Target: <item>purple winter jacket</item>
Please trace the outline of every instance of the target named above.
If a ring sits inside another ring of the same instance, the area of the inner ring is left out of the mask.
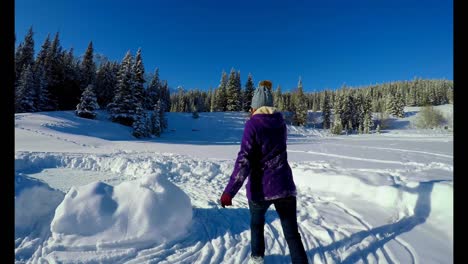
[[[269,200],[291,196],[296,196],[296,188],[293,179],[292,171],[288,163],[286,147],[287,131],[283,117],[280,112],[275,112],[271,114],[255,114],[246,122],[241,145],[235,164],[234,170],[224,191],[233,198],[242,186],[246,178],[249,178],[246,186],[247,192],[247,198],[254,201]]]

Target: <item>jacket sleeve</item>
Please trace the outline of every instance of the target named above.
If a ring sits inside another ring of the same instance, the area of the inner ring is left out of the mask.
[[[242,186],[245,180],[251,173],[251,162],[253,157],[254,149],[256,144],[255,139],[255,131],[250,121],[247,121],[244,131],[241,146],[235,164],[233,173],[231,175],[229,182],[224,191],[230,195],[232,199],[237,193]]]

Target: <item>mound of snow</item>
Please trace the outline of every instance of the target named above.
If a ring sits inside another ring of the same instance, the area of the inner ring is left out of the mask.
[[[50,233],[50,225],[56,208],[60,203],[65,195],[61,192],[51,188],[45,183],[39,180],[25,176],[21,174],[15,174],[15,260],[20,263],[29,259],[33,255]]]
[[[454,196],[453,195],[453,183],[445,184],[435,184],[432,193],[430,202],[431,204],[431,212],[428,221],[432,223],[436,226],[444,230],[446,234],[448,234],[450,238],[453,238],[453,214],[454,210],[453,203]]]
[[[327,171],[327,169],[319,168],[317,164],[310,164],[316,169],[311,169],[303,165],[299,165],[293,169],[294,179],[297,186],[305,192],[309,192],[305,188],[315,193],[333,193],[333,194],[351,198],[356,197],[365,201],[369,201],[377,205],[382,208],[395,209],[403,214],[399,217],[406,217],[414,215],[434,224],[437,228],[441,230],[451,238],[453,237],[453,184],[449,181],[442,180],[424,181],[419,182],[411,181],[399,183],[383,179],[378,174],[374,175],[361,172],[365,178],[360,178],[348,172]]]
[[[72,187],[66,195],[63,201],[57,208],[54,219],[51,224],[52,238],[49,244],[53,249],[56,245],[74,248],[116,248],[127,247],[138,248],[160,243],[177,238],[185,233],[192,219],[192,208],[190,199],[184,192],[161,175],[152,174],[134,181],[124,182],[115,187],[101,182],[95,182],[79,187]]]
[[[42,232],[45,227],[47,230],[52,219],[55,210],[62,200],[65,195],[61,192],[51,188],[45,183],[36,179],[19,174],[15,174],[15,237],[21,236],[33,232]]]

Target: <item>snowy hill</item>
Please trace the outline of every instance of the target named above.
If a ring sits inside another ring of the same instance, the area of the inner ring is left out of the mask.
[[[244,187],[233,200],[233,207],[222,209],[217,202],[232,171],[247,116],[243,113],[200,113],[200,119],[193,119],[189,113],[168,113],[169,129],[159,138],[144,140],[132,138],[130,128],[108,121],[106,112],[98,112],[98,120],[77,118],[72,111],[15,114],[15,252],[18,263],[247,263],[250,250],[249,212]],[[317,263],[453,263],[453,134],[448,130],[419,130],[411,126],[420,108],[406,108],[406,118],[392,120],[392,128],[381,134],[332,136],[319,129],[288,126],[288,155],[298,190],[298,218],[300,230],[310,262]],[[289,263],[289,253],[278,216],[272,206],[266,215],[266,263]],[[438,106],[449,118],[453,107]]]

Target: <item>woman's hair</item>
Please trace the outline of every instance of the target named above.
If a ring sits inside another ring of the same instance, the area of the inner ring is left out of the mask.
[[[272,82],[268,80],[264,80],[260,82],[259,85],[259,86],[263,86],[271,90],[272,88]]]
[[[249,112],[249,118],[251,118],[253,116],[254,110],[252,107],[250,107]]]

